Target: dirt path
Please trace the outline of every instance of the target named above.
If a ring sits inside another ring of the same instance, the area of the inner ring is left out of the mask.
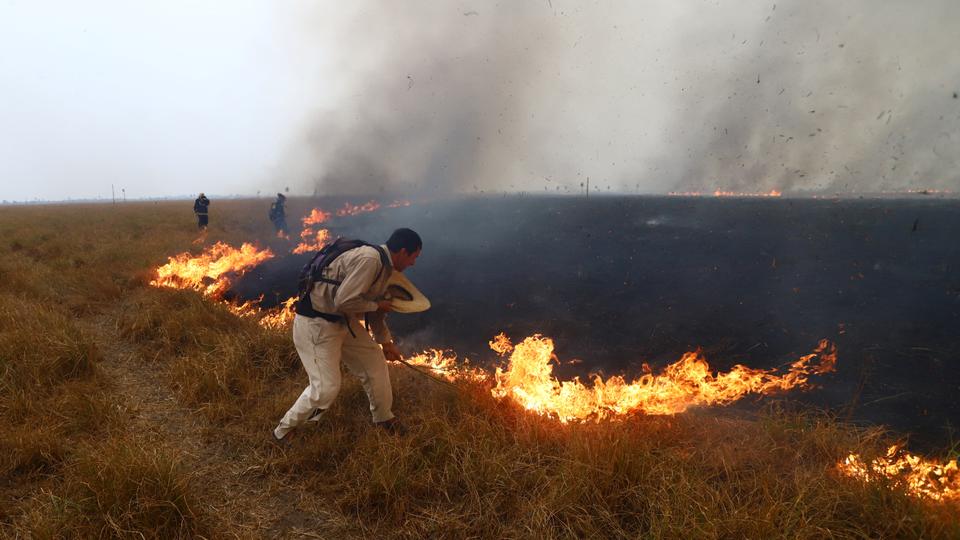
[[[142,444],[156,445],[170,450],[181,459],[185,469],[193,475],[206,511],[228,526],[221,534],[230,537],[315,537],[315,516],[305,515],[297,509],[298,493],[264,477],[265,449],[253,447],[240,448],[221,437],[219,431],[200,415],[181,405],[165,374],[165,363],[146,359],[137,346],[124,340],[118,331],[115,314],[108,313],[79,321],[84,330],[95,339],[103,355],[102,370],[116,386],[118,398],[117,406],[128,419],[127,429]]]

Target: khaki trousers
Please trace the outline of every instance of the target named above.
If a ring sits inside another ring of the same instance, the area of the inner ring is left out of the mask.
[[[293,322],[293,340],[302,364],[308,376],[309,384],[285,415],[273,433],[278,437],[282,437],[288,432],[304,423],[316,410],[329,408],[341,389],[341,360],[360,381],[367,395],[374,423],[393,419],[392,407],[393,395],[387,365],[382,349],[363,328],[355,328],[356,337],[351,334],[345,324],[329,322],[321,318],[310,318],[296,315]]]

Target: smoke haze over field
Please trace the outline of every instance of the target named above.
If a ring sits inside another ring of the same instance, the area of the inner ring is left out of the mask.
[[[0,44],[8,53],[0,59],[0,199],[109,196],[111,183],[133,196],[274,192],[288,185],[293,193],[449,193],[498,190],[575,193],[589,176],[594,190],[649,193],[692,190],[868,192],[923,188],[957,190],[960,180],[960,56],[955,54],[960,5],[950,0],[914,4],[881,0],[845,2],[614,2],[590,4],[557,0],[521,3],[453,2],[250,3],[238,4],[173,2],[147,7],[103,0],[91,3],[9,2],[0,7]]]

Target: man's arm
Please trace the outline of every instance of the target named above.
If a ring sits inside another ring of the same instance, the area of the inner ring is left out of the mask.
[[[374,312],[379,308],[377,302],[367,300],[362,297],[371,287],[381,269],[381,264],[377,258],[359,257],[356,265],[348,270],[348,274],[337,289],[334,298],[334,307],[337,312],[354,314]]]
[[[393,338],[386,323],[386,312],[379,310],[368,314],[367,315],[367,321],[372,331],[376,342],[382,344],[391,343]]]

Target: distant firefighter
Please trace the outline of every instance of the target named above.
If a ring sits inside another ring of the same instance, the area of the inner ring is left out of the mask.
[[[269,212],[269,218],[276,230],[277,234],[283,233],[284,237],[287,233],[287,224],[285,218],[285,206],[284,208],[286,197],[281,193],[277,193],[277,199],[271,204]]]
[[[201,192],[196,200],[195,198],[194,207],[194,211],[198,218],[198,228],[202,230],[207,228],[208,222],[208,209],[210,202],[208,198]]]

